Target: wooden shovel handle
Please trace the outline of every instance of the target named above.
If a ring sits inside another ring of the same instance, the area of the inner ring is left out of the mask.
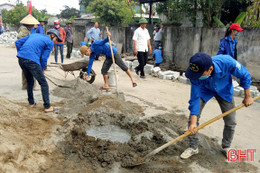
[[[153,155],[157,153],[171,145],[177,142],[177,141],[181,141],[184,138],[192,134],[190,133],[192,132],[188,132],[184,134],[167,143],[156,149],[152,151],[152,152],[145,156],[145,159],[147,159]],[[199,130],[212,123],[228,115],[233,112],[234,112],[239,109],[245,106],[246,105],[242,104],[238,106],[237,106],[222,114],[204,123],[197,127],[195,128],[198,130]],[[260,99],[260,96],[258,96],[252,99],[255,101],[257,100]]]
[[[116,92],[118,96],[118,83],[116,69],[114,56],[112,47],[111,42],[110,36],[108,36],[110,48],[112,57],[114,71],[115,75],[116,85]],[[108,28],[106,25],[106,30],[108,33]]]

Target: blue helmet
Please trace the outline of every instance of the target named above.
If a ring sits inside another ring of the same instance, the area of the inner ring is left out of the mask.
[[[62,39],[61,39],[59,31],[55,29],[50,29],[47,31],[47,35],[52,34],[53,34],[58,38],[58,42],[62,42]]]

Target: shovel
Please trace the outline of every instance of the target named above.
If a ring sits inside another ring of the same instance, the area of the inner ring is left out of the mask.
[[[118,82],[116,70],[115,61],[112,47],[111,42],[110,36],[108,36],[110,48],[111,53],[112,57],[114,71],[115,75],[116,85],[116,89],[117,97],[119,95],[118,90]],[[108,32],[108,27],[106,27],[106,31]]]
[[[50,76],[49,78],[46,74],[44,74],[46,78],[47,79],[56,86],[58,87],[65,88],[71,88],[71,87],[63,85],[60,85],[56,83],[51,79],[50,80]]]
[[[190,133],[192,132],[188,132],[184,134],[167,143],[156,149],[151,152],[144,157],[143,158],[137,157],[136,156],[136,161],[130,165],[123,166],[126,167],[131,167],[140,165],[145,163],[149,161],[152,157],[152,156],[156,154],[162,150],[177,142],[182,140],[184,138],[192,134]],[[239,109],[245,106],[246,105],[242,104],[238,106],[237,106],[222,114],[204,123],[197,127],[195,128],[198,130],[199,130],[212,123],[228,115],[233,112],[234,112]],[[254,102],[255,101],[259,99],[260,99],[260,96],[256,96],[258,97],[253,98]],[[134,159],[135,161],[135,158]]]

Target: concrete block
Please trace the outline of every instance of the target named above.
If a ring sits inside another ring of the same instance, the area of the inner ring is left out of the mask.
[[[158,73],[161,71],[160,67],[156,67],[152,68],[151,72],[152,70],[152,74],[153,73],[157,74]]]
[[[177,80],[180,75],[180,72],[178,72],[174,71],[173,74],[173,80]]]
[[[153,65],[147,64],[144,68],[145,73],[150,74],[152,73]]]
[[[166,77],[165,76],[166,80],[172,80],[173,79],[173,75],[165,75]]]
[[[177,79],[182,83],[187,84],[189,83],[188,78],[184,77],[185,76],[181,76]]]
[[[238,88],[234,88],[234,94],[232,95],[236,96],[240,96],[242,93],[244,91]]]
[[[164,75],[164,72],[163,71],[159,71],[158,74],[159,75]]]
[[[130,61],[124,61],[125,65],[130,69],[132,68],[132,62]]]
[[[163,73],[159,74],[157,75],[159,75],[159,79],[167,80],[166,79],[166,75]]]
[[[258,103],[260,103],[260,99],[259,99],[255,101]],[[259,91],[258,94],[255,96],[260,96],[260,95]]]
[[[258,91],[257,87],[252,85],[250,86],[250,90],[257,91]]]
[[[251,97],[256,97],[256,96],[258,93],[258,91],[255,91],[250,89]],[[244,97],[245,96],[244,91],[242,91],[241,96],[242,97]],[[244,90],[244,89],[243,88],[243,90]]]
[[[139,64],[138,60],[134,60],[133,62],[133,66],[135,66],[135,67],[139,65]]]
[[[239,84],[236,80],[232,80],[233,87],[235,88],[239,86]]]

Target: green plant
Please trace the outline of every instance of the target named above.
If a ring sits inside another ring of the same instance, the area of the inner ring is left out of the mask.
[[[237,24],[242,25],[243,21],[244,21],[246,14],[246,12],[241,12],[236,18],[234,22],[231,23],[239,23]],[[226,27],[230,24],[225,25],[222,23],[224,22],[222,22],[215,16],[214,15],[213,19],[217,25],[218,24],[220,27]]]
[[[247,9],[244,25],[248,27],[260,27],[260,0],[254,0],[251,6],[250,5]]]
[[[98,21],[107,25],[116,26],[125,26],[133,21],[132,17],[132,13],[130,8],[132,8],[132,6],[128,6],[126,1],[124,0],[97,0],[90,2],[88,8],[87,6],[87,11],[89,11],[93,13],[97,19],[97,21]]]

